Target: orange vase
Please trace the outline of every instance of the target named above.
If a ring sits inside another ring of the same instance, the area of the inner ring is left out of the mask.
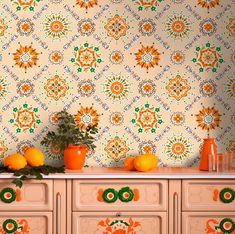
[[[201,155],[200,166],[200,170],[204,171],[208,171],[209,169],[209,163],[208,156],[209,154],[216,155],[216,146],[215,142],[213,138],[208,138],[204,139],[203,147]]]
[[[66,169],[77,170],[78,170],[82,169],[85,163],[86,155],[86,154],[88,151],[88,147],[83,145],[78,146],[76,145],[70,145],[65,149],[64,154],[64,162]]]

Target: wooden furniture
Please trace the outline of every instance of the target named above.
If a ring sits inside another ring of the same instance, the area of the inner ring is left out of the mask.
[[[65,175],[58,174],[46,177],[40,181],[26,181],[20,190],[10,183],[11,176],[7,174],[0,174],[0,234],[10,233],[23,234],[29,233],[34,234],[107,234],[112,233],[119,234],[124,233],[129,234],[208,234],[235,233],[235,171],[225,174],[213,174],[199,171],[195,168],[186,168],[182,169],[172,168],[160,168],[147,173],[126,172],[121,169],[111,169],[91,168],[78,171],[67,171]]]

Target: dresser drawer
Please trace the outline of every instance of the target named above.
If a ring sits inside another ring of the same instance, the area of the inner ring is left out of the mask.
[[[0,212],[0,233],[12,233],[17,234],[15,233],[24,234],[28,233],[37,234],[52,234],[52,213],[50,212]]]
[[[235,211],[235,180],[184,180],[182,188],[182,209],[185,211]]]
[[[48,211],[53,209],[53,180],[30,181],[24,182],[22,188],[18,188],[13,185],[10,180],[0,180],[0,211],[20,211],[18,210],[27,211],[40,211],[44,210],[44,211],[48,210]]]
[[[235,213],[229,212],[183,212],[182,217],[182,234],[207,234],[211,233],[212,234],[235,233]]]
[[[116,210],[125,211],[164,211],[167,209],[168,195],[168,184],[167,180],[101,180],[73,180],[73,211],[112,211]]]
[[[72,233],[77,234],[110,234],[114,233],[121,234],[127,233],[134,234],[140,234],[144,233],[149,234],[168,234],[167,225],[167,213],[165,212],[138,213],[134,212],[130,213],[129,212],[125,212],[121,214],[110,212],[101,213],[97,212],[87,213],[89,212],[73,212],[73,229]]]

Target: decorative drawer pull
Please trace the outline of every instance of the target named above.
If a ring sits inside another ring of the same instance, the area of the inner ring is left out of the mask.
[[[12,219],[8,219],[4,221],[3,224],[3,229],[7,234],[10,233],[8,234],[15,233],[17,231],[18,227],[18,225],[16,221]]]
[[[11,188],[4,188],[0,193],[0,198],[2,202],[7,203],[11,203],[15,201],[21,201],[21,190],[17,189],[15,190]]]
[[[28,221],[26,219],[22,219],[17,221],[13,219],[8,219],[4,221],[2,225],[2,230],[0,227],[0,233],[8,234],[25,233],[29,233],[29,228]]]
[[[123,202],[128,202],[133,201],[131,200],[138,201],[139,199],[139,191],[140,190],[136,189],[133,190],[128,187],[124,187],[117,191],[112,188],[104,189],[106,190],[101,189],[98,191],[98,195],[97,200],[101,202],[112,203],[116,202],[118,199]]]
[[[113,203],[117,201],[118,197],[118,193],[115,189],[111,188],[107,188],[109,189],[106,189],[103,193],[102,197],[105,202],[109,203]]]
[[[229,203],[233,202],[233,201],[235,197],[235,193],[233,189],[229,188],[225,188],[221,190],[219,194],[220,200],[225,203]]]
[[[134,194],[133,189],[132,191],[129,187],[125,187],[121,189],[120,190],[118,194],[119,198],[122,202],[128,202],[132,201],[134,197]]]
[[[232,233],[235,229],[235,224],[233,220],[228,218],[224,218],[223,221],[222,219],[219,226],[222,232],[225,233]]]

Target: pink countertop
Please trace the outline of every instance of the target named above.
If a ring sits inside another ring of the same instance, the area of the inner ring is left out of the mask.
[[[92,179],[96,178],[109,179],[117,178],[122,179],[153,179],[214,179],[235,179],[235,167],[230,171],[226,173],[212,173],[200,171],[198,168],[157,168],[148,172],[127,171],[122,168],[84,168],[81,170],[76,171],[70,170],[66,170],[66,174],[53,174],[43,177],[50,179]],[[8,178],[13,178],[12,174],[0,174],[0,179],[3,178],[7,179]]]

